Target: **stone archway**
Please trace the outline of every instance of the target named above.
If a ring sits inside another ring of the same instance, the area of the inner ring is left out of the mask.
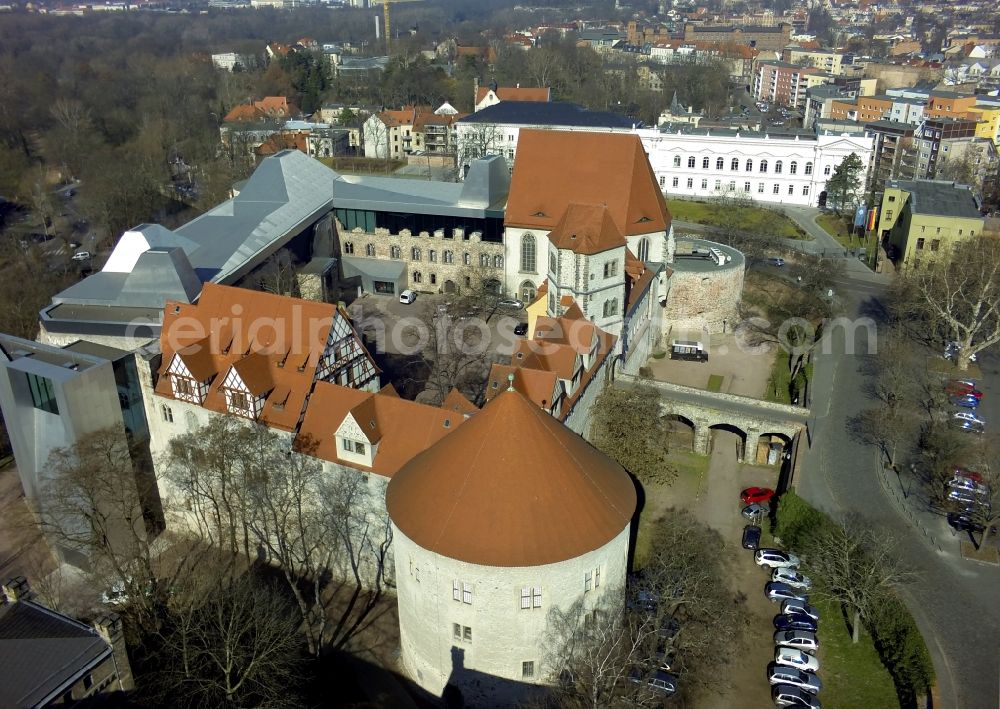
[[[456,284],[451,280],[449,279],[444,282],[443,287],[443,292],[446,294],[453,294],[457,292]]]
[[[705,452],[698,450],[696,445],[697,439],[697,426],[695,422],[683,415],[674,413],[669,413],[662,416],[667,425],[668,449],[676,446],[678,449],[687,448],[695,452]]]
[[[711,453],[714,448],[719,445],[724,445],[723,440],[727,438],[731,440],[730,436],[719,436],[718,433],[736,435],[735,450],[736,457],[739,462],[745,462],[747,453],[748,436],[746,431],[739,427],[728,423],[720,422],[709,426],[706,435],[708,452]]]
[[[521,283],[518,290],[518,297],[527,304],[535,300],[536,294],[536,289],[534,284],[530,281],[525,280]]]
[[[747,452],[748,461],[756,464],[777,465],[781,464],[783,456],[791,450],[792,437],[784,433],[767,431],[754,436],[755,440],[750,441],[754,446],[753,450]]]

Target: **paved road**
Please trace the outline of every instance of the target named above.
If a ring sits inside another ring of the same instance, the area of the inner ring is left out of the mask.
[[[798,482],[798,491],[812,503],[836,517],[848,513],[857,513],[900,541],[900,560],[917,572],[917,580],[904,588],[904,595],[932,652],[944,707],[997,707],[1000,694],[1000,672],[996,651],[1000,638],[1000,569],[964,561],[957,555],[957,540],[942,541],[943,551],[936,549],[923,534],[916,530],[883,490],[876,473],[873,448],[857,441],[847,432],[847,420],[872,404],[865,393],[867,375],[863,367],[868,347],[860,343],[857,355],[845,354],[842,330],[834,339],[832,352],[817,354],[814,390],[821,393],[814,398],[813,412],[817,420],[817,432]],[[884,291],[869,273],[863,280],[847,280],[844,299],[848,317],[876,312]],[[991,357],[987,367],[998,368]]]

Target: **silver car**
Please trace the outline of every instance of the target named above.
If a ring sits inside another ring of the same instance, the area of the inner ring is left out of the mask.
[[[776,631],[773,637],[775,645],[782,647],[789,647],[798,649],[808,654],[813,654],[819,649],[819,642],[815,633],[807,631],[792,630],[790,631]]]
[[[770,684],[788,684],[804,690],[812,694],[816,694],[822,689],[822,683],[816,674],[807,672],[791,667],[773,662],[767,666],[767,677]]]
[[[781,610],[782,614],[791,615],[803,615],[808,617],[815,621],[819,621],[819,613],[815,607],[803,602],[796,600],[787,600],[782,603]]]

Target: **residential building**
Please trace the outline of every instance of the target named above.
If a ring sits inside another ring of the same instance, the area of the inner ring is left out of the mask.
[[[635,125],[634,121],[616,113],[587,110],[575,104],[560,102],[502,102],[457,120],[458,165],[463,172],[467,170],[471,160],[488,155],[499,155],[505,158],[511,170],[513,166],[520,133],[523,129],[596,132],[630,132]]]
[[[475,105],[475,112],[504,101],[518,101],[547,102],[551,101],[551,89],[546,87],[541,88],[523,87],[519,84],[513,87],[500,87],[494,82],[485,87],[479,86],[478,78],[474,79]]]
[[[419,152],[453,154],[456,150],[456,122],[465,116],[446,103],[435,110],[428,106],[407,106],[399,110],[389,110],[369,116],[363,126],[365,156],[372,158],[405,159],[409,155]]]
[[[285,97],[279,96],[267,96],[260,100],[252,100],[248,103],[235,106],[224,116],[223,121],[227,123],[250,121],[258,121],[267,119],[283,121],[298,117],[301,113],[300,109]]]
[[[822,119],[830,119],[832,115],[832,107],[835,102],[847,101],[856,97],[855,93],[847,90],[843,87],[833,84],[823,84],[808,88],[806,92],[806,98],[804,103],[803,128],[811,130],[815,129],[816,121]]]
[[[842,73],[843,54],[823,49],[810,49],[794,45],[789,45],[784,48],[781,53],[782,62],[804,66],[809,66],[830,74],[838,75]]]
[[[925,115],[925,119],[916,132],[914,137],[917,155],[916,177],[929,179],[937,176],[938,163],[951,149],[951,145],[957,141],[971,139],[975,137],[978,120],[947,118],[933,118]]]
[[[459,690],[466,703],[487,706],[510,706],[536,697],[537,685],[551,682],[560,670],[542,650],[552,636],[548,620],[557,611],[591,612],[607,598],[617,599],[624,591],[632,516],[636,505],[635,489],[626,471],[516,391],[505,391],[491,400],[483,409],[399,470],[386,489],[386,505],[392,524],[403,670],[410,678],[434,696],[441,696],[449,684]]]
[[[6,580],[2,586],[3,602],[0,606],[0,663],[3,668],[3,680],[0,684],[0,705],[12,709],[113,704],[132,688],[134,684],[122,632],[121,619],[114,613],[101,616],[89,626],[44,606],[34,598],[25,578],[21,576]]]
[[[769,102],[793,108],[804,107],[807,89],[811,86],[833,82],[833,77],[816,69],[783,62],[758,62],[753,79],[752,94],[756,100]]]
[[[876,196],[881,195],[882,187],[887,181],[895,179],[910,180],[916,178],[917,162],[917,151],[914,141],[917,128],[913,125],[887,120],[882,120],[865,124],[865,133],[873,139],[873,144],[865,191]]]
[[[257,64],[257,59],[254,55],[241,54],[233,52],[212,54],[211,59],[213,66],[219,69],[232,72],[239,70],[248,70],[256,68]]]
[[[879,121],[890,116],[894,101],[888,97],[874,96],[859,96],[849,100],[835,100],[831,103],[829,117],[836,120],[843,120],[864,123]]]
[[[976,128],[976,136],[991,140],[996,146],[1000,148],[1000,98],[979,96],[974,107],[976,112],[980,114],[980,119]]]
[[[951,182],[927,180],[902,181],[892,180],[885,184],[878,225],[880,239],[898,268],[918,269],[929,260],[943,254],[951,254],[957,245],[982,233],[984,221],[980,211],[981,203],[969,187]]]
[[[826,182],[843,159],[855,152],[867,166],[872,152],[873,138],[855,135],[820,135],[804,131],[773,134],[737,130],[693,128],[686,126],[665,126],[660,129],[637,129],[660,188],[668,195],[707,197],[736,193],[760,202],[794,204],[807,206],[819,204],[823,201]]]

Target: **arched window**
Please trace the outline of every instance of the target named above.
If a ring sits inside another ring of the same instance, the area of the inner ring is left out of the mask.
[[[612,298],[604,302],[603,309],[603,317],[609,317],[617,314],[617,298]]]
[[[704,157],[702,161],[702,169],[709,169],[710,164],[710,160],[708,157]]]
[[[687,163],[689,169],[690,168],[694,168],[696,163],[696,159],[695,156],[689,156]]]
[[[774,169],[775,174],[781,174],[782,172],[782,162],[783,161],[779,160],[775,162],[775,171]]]
[[[374,258],[376,254],[376,250],[374,244],[367,244],[365,248],[366,256]]]
[[[759,172],[762,173],[766,173],[768,164],[767,160],[761,160],[759,166]]]
[[[413,282],[416,283],[421,283],[422,281],[422,275],[420,271],[414,271],[412,277]]]
[[[464,265],[468,266],[471,265],[471,254],[467,252],[465,252],[463,256],[463,261]]]
[[[503,259],[502,255],[495,255],[493,261],[494,268],[499,269],[503,267]]]
[[[436,274],[432,273],[431,273],[429,279],[430,277],[430,284],[435,286],[437,282],[437,278]]]
[[[534,301],[537,293],[534,284],[530,281],[524,281],[521,285],[519,291],[520,298],[525,302],[529,302]]]
[[[401,256],[401,251],[399,246],[394,245],[390,247],[390,257],[393,259],[399,259]]]
[[[638,252],[637,256],[640,261],[644,261],[648,260],[649,252],[649,240],[646,238],[644,238],[639,241],[638,248]]]
[[[413,247],[411,251],[411,259],[415,261],[421,261],[421,251],[418,247]]]
[[[813,163],[811,162],[806,162],[804,168],[804,174],[807,175],[811,175],[813,171]]]
[[[724,160],[722,157],[718,157],[716,161],[716,169],[721,171],[724,167]]]
[[[454,260],[454,256],[452,250],[445,250],[443,253],[443,262],[447,264],[451,264]]]
[[[558,270],[558,263],[557,256],[555,251],[550,251],[549,267],[550,273],[556,274]]]
[[[536,246],[535,237],[529,233],[523,235],[521,242],[520,265],[520,271],[525,272],[532,273],[536,272]]]
[[[344,254],[354,254],[354,246],[352,242],[344,242]]]
[[[675,155],[673,159],[673,166],[676,167],[680,167],[681,165],[681,156],[677,155]]]
[[[734,157],[731,161],[731,170],[734,171],[738,171],[739,169],[739,159]]]
[[[789,173],[793,175],[797,174],[797,162],[795,161],[791,161],[789,165]]]
[[[746,165],[745,170],[748,172],[752,172],[753,164],[753,162],[751,158],[746,161]]]
[[[481,254],[480,259],[480,267],[490,267],[490,256],[487,254]]]

